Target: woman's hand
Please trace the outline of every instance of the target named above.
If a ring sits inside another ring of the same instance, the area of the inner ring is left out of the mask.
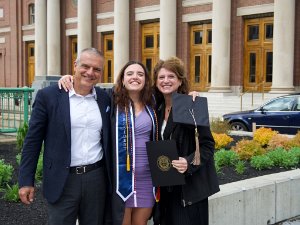
[[[200,96],[198,92],[194,91],[189,92],[189,95],[192,96],[193,100],[194,102],[195,100],[195,98],[199,96]]]
[[[183,173],[186,172],[187,168],[188,168],[188,164],[186,159],[182,157],[179,157],[179,160],[172,160],[172,166],[176,169],[177,169],[179,173]]]
[[[61,77],[58,82],[59,89],[61,89],[63,87],[66,92],[67,92],[73,89],[73,76],[69,75],[65,75]]]

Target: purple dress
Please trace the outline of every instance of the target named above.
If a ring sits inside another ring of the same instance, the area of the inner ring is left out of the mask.
[[[146,148],[146,142],[150,140],[152,129],[152,123],[150,117],[145,109],[135,118],[135,158],[136,156],[135,163],[135,179],[136,177],[135,191],[126,202],[126,207],[132,208],[133,207],[144,207],[149,208],[153,207],[155,201],[153,193],[153,186],[150,171]]]

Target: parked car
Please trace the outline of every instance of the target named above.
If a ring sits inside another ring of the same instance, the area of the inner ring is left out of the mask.
[[[279,97],[272,99],[266,103],[256,109],[247,111],[243,111],[225,114],[223,115],[223,119],[229,122],[231,126],[232,130],[247,131],[252,131],[252,124],[255,123],[257,128],[264,127],[279,131],[279,133],[288,134],[296,134],[299,129],[300,131],[300,94],[292,94]]]

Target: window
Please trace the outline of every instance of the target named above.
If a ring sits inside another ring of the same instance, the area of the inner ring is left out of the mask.
[[[197,31],[195,32],[194,33],[194,44],[202,44],[203,31]]]
[[[256,53],[250,53],[250,57],[249,70],[250,71],[249,78],[249,83],[251,83],[255,82],[256,74]]]
[[[0,8],[0,18],[3,18],[4,17],[4,13],[3,8]]]
[[[273,24],[265,24],[265,39],[272,39],[273,37]]]
[[[154,39],[153,35],[148,35],[146,36],[145,37],[145,48],[153,48],[154,46]]]
[[[291,111],[291,108],[294,102],[294,98],[292,97],[288,97],[290,98],[280,98],[273,101],[267,104],[263,107],[263,110],[268,111]]]
[[[113,49],[113,40],[111,39],[107,39],[107,43],[106,48],[107,51],[112,51]]]
[[[254,40],[260,39],[259,38],[259,26],[257,25],[251,25],[253,26],[249,26],[248,29],[248,39],[249,41]]]
[[[29,24],[34,24],[35,22],[35,5],[34,4],[30,4],[29,7]]]
[[[207,43],[210,44],[212,43],[212,30],[207,30]]]
[[[272,75],[273,69],[273,52],[267,52],[266,55],[266,61],[265,59],[266,63],[266,82],[272,82],[272,77],[273,73]]]
[[[199,83],[200,81],[200,69],[201,65],[200,67],[201,61],[200,56],[195,56],[195,70],[194,75],[195,73],[194,81],[195,83]]]

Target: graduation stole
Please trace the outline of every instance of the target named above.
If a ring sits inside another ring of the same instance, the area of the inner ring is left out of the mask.
[[[119,196],[125,201],[134,193],[135,185],[135,135],[134,131],[135,125],[133,109],[130,103],[129,107],[125,107],[125,110],[120,111],[118,105],[116,112],[116,163],[117,167],[116,176],[116,191]],[[147,106],[145,107],[150,117],[152,122],[153,132],[153,140],[156,140],[156,137],[158,137],[157,126],[157,119],[156,115],[154,111],[151,107]]]

